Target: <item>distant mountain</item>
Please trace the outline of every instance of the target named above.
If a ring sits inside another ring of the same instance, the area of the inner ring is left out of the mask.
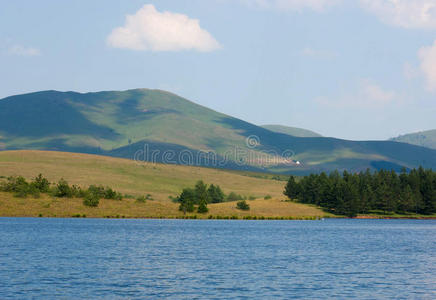
[[[321,137],[323,136],[315,132],[305,129],[294,127],[285,126],[279,125],[263,125],[260,127],[262,127],[274,132],[286,134],[291,135],[297,137]]]
[[[424,131],[419,132],[402,135],[399,136],[391,139],[393,141],[406,143],[420,146],[427,147],[432,149],[436,149],[436,129],[432,130]]]
[[[144,89],[90,93],[46,91],[8,97],[0,100],[0,149],[22,149],[55,150],[106,155],[141,160],[181,164],[282,173],[302,173],[328,171],[335,169],[357,171],[369,168],[375,169],[384,168],[397,170],[403,167],[410,168],[421,165],[436,169],[436,150],[392,141],[351,141],[320,137],[297,137],[269,130],[212,110],[165,91]]]

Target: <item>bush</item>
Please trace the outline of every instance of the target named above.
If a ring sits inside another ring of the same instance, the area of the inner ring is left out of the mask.
[[[32,185],[42,193],[46,193],[49,191],[50,187],[50,182],[40,174],[36,177],[35,177],[32,183]]]
[[[40,190],[32,184],[31,185],[30,184],[27,192],[35,198],[39,198],[40,196]]]
[[[106,188],[101,185],[99,186],[94,185],[90,185],[88,189],[88,192],[98,195],[99,198],[109,199],[118,200],[122,200],[123,196],[119,193],[115,191],[111,188],[110,187],[106,187]]]
[[[269,195],[267,195],[263,198],[266,200],[268,200],[272,198],[272,196],[268,194]]]
[[[56,187],[54,192],[54,196],[62,198],[63,197],[72,197],[73,195],[71,187],[69,186],[67,181],[63,179],[60,179]]]
[[[99,199],[98,195],[91,192],[88,192],[83,201],[83,204],[86,206],[93,207],[97,207],[99,204]]]
[[[236,192],[231,192],[227,197],[227,201],[232,201],[243,200],[243,197],[242,196],[235,193]]]
[[[257,198],[254,196],[249,196],[248,200],[254,200]]]
[[[147,199],[145,196],[141,196],[137,198],[136,201],[137,202],[141,203],[145,203]]]
[[[179,210],[184,212],[186,215],[186,212],[193,212],[194,210],[194,202],[195,194],[194,190],[189,188],[185,188],[182,192],[178,198],[178,202],[180,203]]]
[[[36,187],[34,183],[29,184],[25,179],[25,178],[20,176],[18,177],[10,177],[8,178],[8,182],[2,185],[1,190],[4,191],[9,192],[13,192],[15,197],[24,198],[26,198],[28,194],[32,195],[35,198],[39,198],[40,194],[40,190]]]
[[[201,202],[197,210],[198,213],[207,213],[209,211],[207,207],[206,202],[202,201],[204,202]]]
[[[250,208],[249,204],[246,204],[248,203],[244,200],[240,201],[238,201],[236,207],[237,209],[244,210],[249,210]]]
[[[23,187],[28,186],[28,184],[23,176],[11,176],[7,178],[7,182],[2,184],[0,187],[0,190],[6,192],[16,192],[23,189]]]
[[[88,188],[88,192],[98,196],[100,198],[105,198],[105,188],[102,186],[90,185]]]
[[[86,195],[87,191],[78,186],[74,185],[71,188],[72,197],[73,196],[79,198],[84,198]]]

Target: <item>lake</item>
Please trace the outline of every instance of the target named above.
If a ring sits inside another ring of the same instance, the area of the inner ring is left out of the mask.
[[[190,299],[194,298],[211,299],[215,298],[228,299],[308,298],[409,299],[436,299],[436,220],[373,220],[329,219],[318,221],[263,221],[84,219],[6,218],[0,218],[0,299],[40,298],[135,299]]]

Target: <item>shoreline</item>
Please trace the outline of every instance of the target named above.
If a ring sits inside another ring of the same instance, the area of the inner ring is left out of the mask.
[[[409,217],[396,216],[398,217],[364,215],[355,217],[337,216],[326,216],[322,217],[318,216],[307,216],[303,217],[295,216],[283,217],[247,216],[243,217],[237,216],[210,216],[212,215],[204,216],[195,215],[183,216],[146,216],[142,217],[134,216],[123,216],[125,215],[117,216],[105,216],[101,217],[81,215],[77,214],[78,215],[66,216],[0,216],[0,219],[5,218],[18,218],[41,219],[119,219],[142,220],[217,220],[250,221],[321,221],[327,219],[346,219],[369,220],[436,220],[436,217],[432,216],[427,217],[423,216]]]

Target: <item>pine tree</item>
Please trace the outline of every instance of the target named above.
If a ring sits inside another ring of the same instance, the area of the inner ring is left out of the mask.
[[[194,190],[193,190],[189,188],[185,188],[182,192],[178,199],[178,200],[180,203],[179,210],[184,212],[185,215],[186,213],[187,212],[193,212],[194,210],[194,201],[195,195]]]
[[[292,200],[298,198],[300,193],[300,188],[296,181],[295,180],[294,176],[290,176],[290,177],[285,187],[284,195],[288,197],[288,198]]]
[[[218,185],[216,186],[213,184],[211,184],[208,189],[207,192],[211,203],[219,203],[224,202],[225,195],[224,194],[221,189]]]
[[[205,201],[206,205],[209,201],[209,196],[207,190],[207,185],[201,180],[197,182],[194,189],[195,193],[195,204],[200,204]]]

